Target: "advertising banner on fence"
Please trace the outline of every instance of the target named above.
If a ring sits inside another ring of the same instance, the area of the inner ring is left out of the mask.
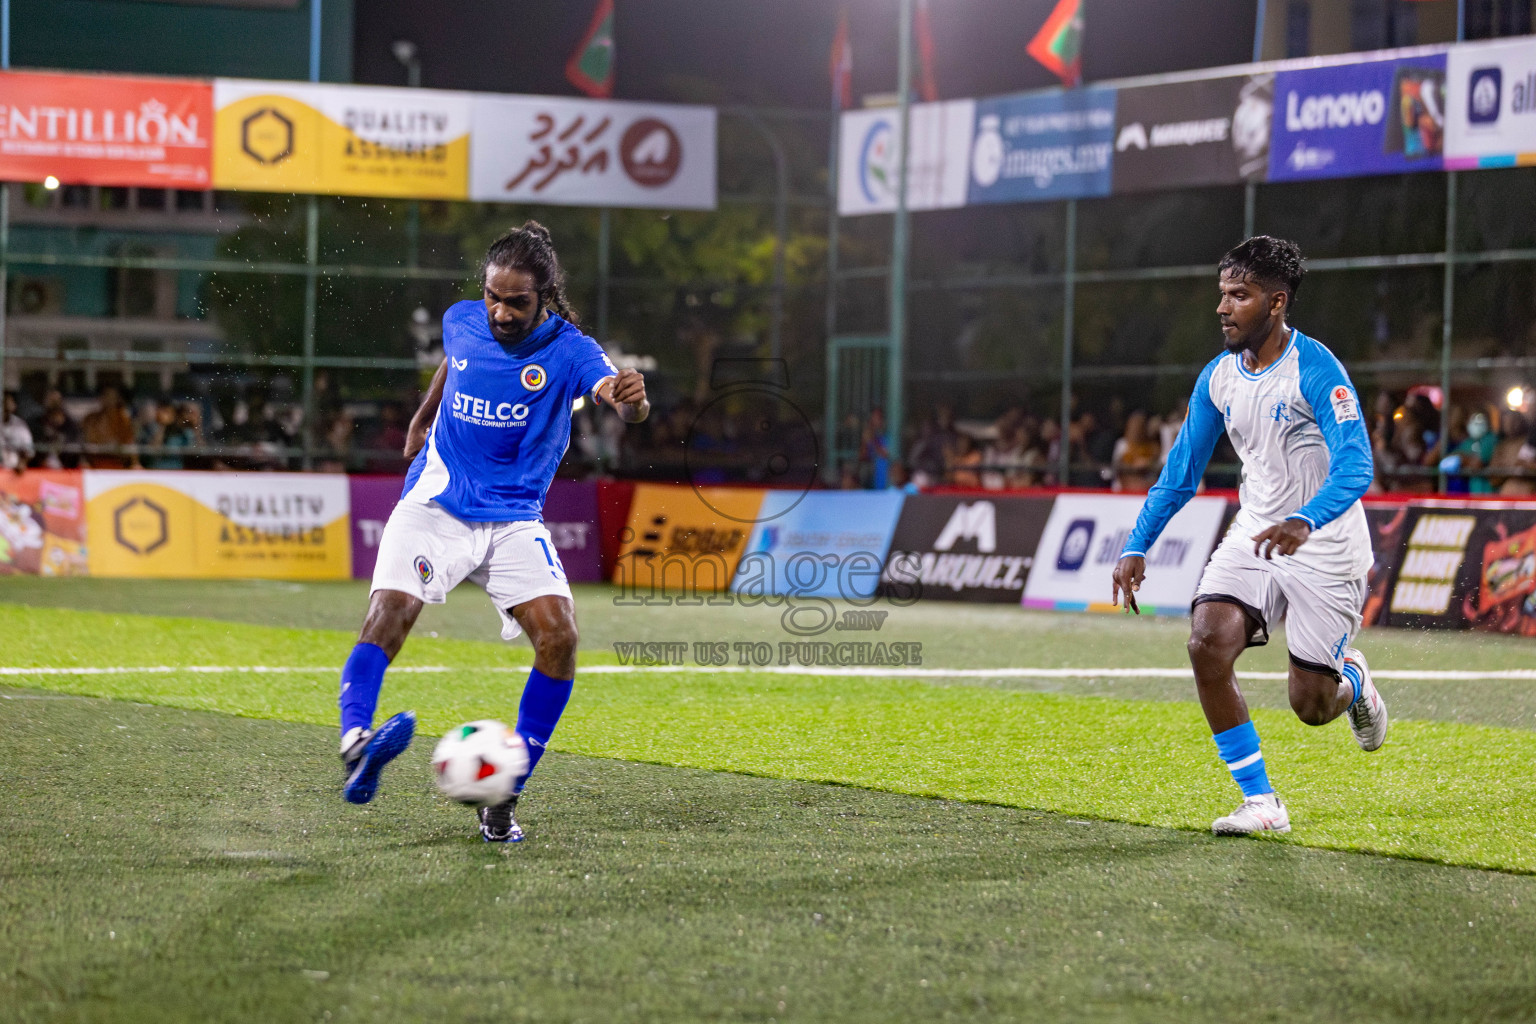
[[[1449,169],[1511,166],[1536,164],[1536,47],[1529,38],[1505,42],[1453,47],[1448,55],[1445,166]]]
[[[1468,628],[1536,637],[1536,506],[1437,502],[1408,508],[1402,528],[1405,538],[1402,557],[1387,605],[1378,620],[1384,625],[1412,628]]]
[[[174,79],[0,71],[0,180],[40,181],[52,174],[64,183],[197,189],[209,188],[214,125],[212,91],[206,82]]]
[[[476,94],[471,101],[474,130],[469,198],[485,201],[679,209],[713,209],[716,205],[716,111],[709,107],[549,97]]]
[[[862,600],[874,597],[905,495],[899,491],[786,491],[767,492],[732,584],[732,592],[755,595],[784,594]]]
[[[84,484],[89,544],[88,561],[90,575],[123,577],[325,579],[345,579],[351,576],[349,483],[345,476],[295,473],[237,473],[86,470]]]
[[[353,476],[348,478],[350,503],[352,578],[371,579],[376,565],[379,542],[385,525],[403,489],[404,477],[382,476]]]
[[[230,79],[216,79],[212,90],[215,109],[213,184],[216,188],[264,191],[434,199],[461,199],[467,196],[470,124],[470,94],[431,90]]]
[[[1268,170],[1274,75],[1266,74],[1122,89],[1118,91],[1112,181],[1114,193],[1172,188],[1229,184],[1264,180]]]
[[[1270,152],[1269,181],[1281,181],[1441,170],[1444,144],[1446,101],[1446,54],[1439,54],[1280,72],[1275,81],[1275,104]]]
[[[975,100],[912,104],[909,112],[912,140],[908,155],[907,207],[912,210],[955,208],[965,205]],[[895,211],[898,147],[901,131],[898,108],[889,107],[844,112],[840,120],[838,184],[838,213],[845,216]]]
[[[29,470],[23,474],[0,473],[0,576],[20,574],[51,576],[86,575],[85,510],[82,476],[79,471],[47,470]]]
[[[911,495],[903,505],[881,581],[890,588],[914,589],[924,599],[1019,603],[1053,504],[1052,497],[981,497],[950,495]]]
[[[1110,193],[1112,153],[1115,136],[1116,90],[1103,88],[1086,88],[1060,92],[1025,94],[977,100],[968,197],[969,203],[993,203],[1099,196]]]
[[[766,492],[762,489],[645,484],[636,487],[623,540],[612,580],[630,594],[644,595],[653,589],[726,591],[758,518]]]
[[[1111,611],[1111,573],[1145,499],[1138,495],[1063,494],[1056,498],[1027,581],[1022,603],[1027,608]],[[1215,542],[1228,505],[1223,497],[1194,497],[1172,520],[1147,555],[1147,578],[1137,596],[1142,614],[1187,614],[1203,569]]]

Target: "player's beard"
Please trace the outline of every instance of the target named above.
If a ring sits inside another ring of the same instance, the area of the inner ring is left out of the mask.
[[[545,306],[541,300],[532,316],[526,321],[519,323],[517,327],[512,330],[498,327],[495,321],[488,316],[489,327],[494,338],[502,344],[516,347],[527,339],[531,334],[545,319]]]
[[[1240,354],[1247,349],[1256,353],[1268,337],[1272,329],[1275,316],[1273,312],[1251,331],[1240,333],[1232,337],[1223,335],[1223,343],[1226,350],[1234,354]]]

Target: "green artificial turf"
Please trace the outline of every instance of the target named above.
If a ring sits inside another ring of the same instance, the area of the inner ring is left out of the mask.
[[[582,677],[553,745],[584,754],[1049,810],[1113,820],[1200,830],[1235,804],[1236,792],[1195,709],[1189,704],[1076,697],[894,679],[700,672],[588,673]],[[1291,809],[1295,832],[1285,842],[1516,871],[1536,871],[1536,792],[1530,784],[1536,732],[1400,719],[1383,751],[1367,756],[1356,748],[1343,721],[1311,730],[1286,712],[1255,711],[1272,778]],[[0,606],[0,633],[8,637],[6,660],[10,665],[339,665],[351,643],[348,634],[214,622]],[[12,677],[14,682],[71,692],[313,724],[334,723],[335,673],[322,669],[310,674],[193,673]],[[451,673],[395,674],[387,680],[382,709],[416,708],[429,735],[472,717],[514,717],[522,673],[491,669],[517,665],[523,655],[513,647],[429,638],[412,641],[397,664],[461,666]]]
[[[541,766],[522,813],[532,838],[515,848],[479,843],[468,812],[432,795],[423,746],[407,752],[375,804],[356,809],[338,800],[333,732],[319,727],[7,689],[0,700],[0,1020],[21,1022],[482,1021],[600,1022],[783,1021],[1449,1021],[1530,1019],[1536,982],[1536,878],[1242,841],[1004,808],[551,753]],[[116,641],[100,622],[81,618],[81,635]]]

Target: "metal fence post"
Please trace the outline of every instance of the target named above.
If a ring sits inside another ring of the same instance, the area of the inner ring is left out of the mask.
[[[906,285],[908,254],[909,215],[907,197],[909,170],[912,56],[912,0],[900,0],[898,91],[900,125],[896,185],[896,208],[894,216],[889,287],[890,295],[887,408],[886,412],[888,457],[892,465],[899,464],[902,458],[903,390]]]
[[[306,270],[304,278],[304,301],[302,349],[302,398],[304,417],[302,469],[312,470],[317,408],[314,391],[316,344],[318,261],[319,250],[318,227],[318,199],[309,195],[306,210]]]
[[[1075,312],[1077,199],[1069,199],[1066,204],[1065,248],[1063,298],[1062,369],[1058,486],[1068,486],[1070,482],[1071,453],[1069,436],[1072,417],[1072,375],[1075,322]]]
[[[1455,252],[1457,209],[1457,171],[1446,171],[1446,199],[1445,258],[1443,280],[1442,313],[1440,449],[1441,458],[1450,454],[1449,437],[1451,398],[1452,354],[1456,263]],[[1448,476],[1442,471],[1438,476],[1437,488],[1442,494],[1448,490]]]
[[[834,100],[829,132],[828,181],[829,210],[827,232],[826,300],[825,316],[826,370],[823,440],[827,457],[822,461],[824,482],[830,484],[836,481],[838,470],[835,463],[838,399],[837,354],[833,342],[836,332],[838,293],[838,277],[840,220],[837,202],[839,169],[840,113]]]
[[[611,272],[610,254],[611,244],[611,209],[603,206],[599,212],[597,266],[596,326],[599,343],[606,346],[609,340],[609,292]]]

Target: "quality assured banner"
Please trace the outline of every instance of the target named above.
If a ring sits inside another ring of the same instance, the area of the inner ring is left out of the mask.
[[[529,96],[478,95],[471,100],[474,137],[469,184],[469,198],[484,201],[678,209],[714,209],[716,205],[716,111],[709,107]]]
[[[1269,180],[1282,181],[1441,170],[1443,163],[1446,111],[1446,54],[1439,54],[1281,72],[1276,75],[1274,120],[1270,148]]]
[[[1005,497],[979,498],[945,495],[912,495],[904,503],[882,576],[882,583],[891,594],[917,593],[924,599],[1019,603],[1054,502],[1051,497]]]
[[[727,590],[760,513],[766,491],[760,489],[641,484],[635,489],[623,542],[615,566],[613,580],[624,592],[614,600],[641,603],[647,595],[660,590],[719,591]]]
[[[908,109],[912,141],[908,152],[907,209],[914,210],[955,208],[965,205],[967,196],[967,174],[976,103],[972,99],[913,105]],[[890,107],[843,112],[839,129],[838,210],[844,216],[892,212],[896,209],[900,125],[899,109]]]
[[[245,190],[434,199],[464,199],[468,192],[470,94],[430,90],[247,80],[217,79],[212,86],[215,110],[213,187]]]
[[[1057,497],[1038,549],[1034,565],[1028,577],[1022,603],[1025,607],[1061,610],[1111,611],[1111,574],[1145,500],[1142,496],[1066,494]],[[1223,497],[1194,497],[1172,520],[1147,555],[1146,579],[1136,597],[1142,614],[1188,614],[1202,571],[1216,541],[1228,505]]]
[[[1012,202],[1108,195],[1111,187],[1111,167],[1115,130],[1116,90],[1106,88],[1086,88],[1061,92],[1024,94],[977,100],[968,199],[970,203]]]
[[[296,473],[232,473],[86,470],[84,482],[90,574],[115,577],[345,579],[351,576],[349,483],[346,476]]]
[[[18,574],[52,576],[86,575],[85,538],[85,506],[82,476],[79,471],[31,469],[22,474],[0,473],[0,576]]]
[[[1274,75],[1266,74],[1120,89],[1116,103],[1115,151],[1111,176],[1114,193],[1263,181],[1268,171]]]
[[[51,174],[64,183],[197,189],[210,188],[213,123],[213,93],[208,83],[191,80],[0,71],[0,180],[40,181]]]
[[[731,588],[737,594],[813,596],[865,601],[876,596],[880,575],[905,496],[901,491],[809,491],[790,490],[767,492]]]
[[[1536,165],[1536,47],[1529,37],[1513,41],[1453,47],[1448,55],[1445,166],[1449,169]]]

